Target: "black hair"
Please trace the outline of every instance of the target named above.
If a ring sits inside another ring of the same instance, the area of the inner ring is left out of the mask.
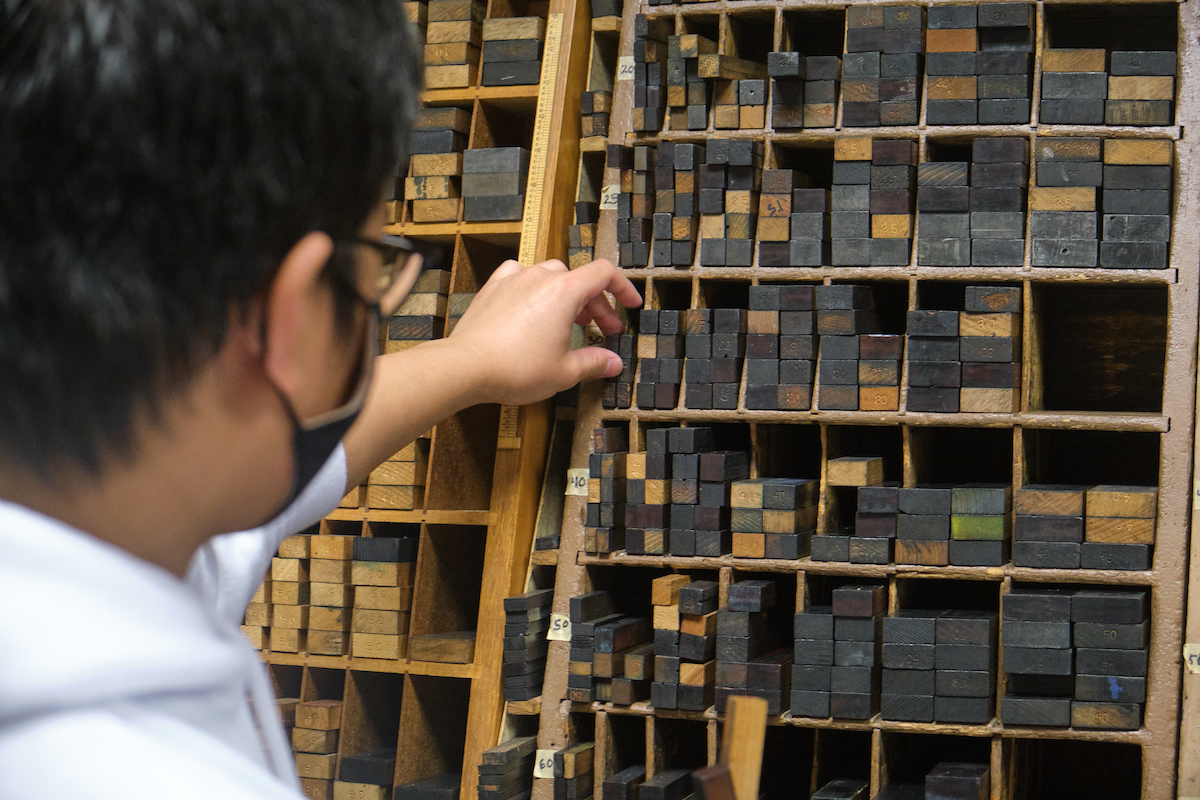
[[[310,230],[325,231],[337,240],[356,236],[403,159],[420,89],[420,57],[399,0],[0,0],[0,458],[51,481],[57,466],[81,466],[96,475],[110,455],[134,457],[133,426],[140,412],[157,420],[165,396],[186,386],[224,342],[229,322],[265,289],[287,251]],[[353,259],[338,257],[326,269],[351,269]]]

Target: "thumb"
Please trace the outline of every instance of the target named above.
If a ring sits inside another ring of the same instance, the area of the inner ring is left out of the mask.
[[[614,377],[622,371],[623,365],[621,358],[615,353],[602,347],[587,347],[569,352],[567,356],[567,363],[574,382],[592,378],[605,378]]]

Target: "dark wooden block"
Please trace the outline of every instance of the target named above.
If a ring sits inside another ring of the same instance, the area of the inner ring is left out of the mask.
[[[593,591],[570,598],[569,605],[569,616],[572,623],[582,623],[590,621],[612,614],[615,610],[611,595],[605,591]]]
[[[774,606],[776,598],[775,585],[773,581],[751,580],[734,583],[729,586],[728,593],[727,610],[734,612],[763,612]]]
[[[1080,546],[1081,568],[1090,569],[1149,570],[1151,565],[1151,546],[1143,544],[1132,544],[1085,542]]]
[[[993,669],[995,658],[995,648],[989,645],[973,644],[936,644],[935,649],[935,660],[937,669],[963,670],[974,671]]]
[[[1075,699],[1086,701],[1101,701],[1135,703],[1143,703],[1146,697],[1146,681],[1145,677],[1078,674],[1075,678]]]
[[[877,615],[869,617],[853,617],[839,616],[835,617],[834,641],[849,641],[872,642],[879,638],[882,616]]]
[[[692,793],[692,782],[691,773],[686,770],[663,770],[656,773],[654,777],[643,782],[639,789],[639,800],[682,800]]]
[[[953,503],[953,489],[946,487],[916,487],[898,489],[898,510],[904,514],[925,515],[948,515],[952,513]]]
[[[937,695],[948,697],[989,697],[995,692],[995,673],[990,670],[937,670],[935,686]]]
[[[831,606],[810,606],[804,612],[800,612],[794,615],[794,639],[833,639],[834,623]]]
[[[1072,593],[1056,590],[1018,590],[1005,595],[1002,607],[1002,616],[1004,620],[1063,621],[1071,621]]]
[[[844,586],[834,589],[832,597],[832,613],[836,616],[865,617],[869,618],[884,611],[886,607],[886,586]]]
[[[932,30],[941,29],[968,29],[977,27],[977,10],[975,6],[963,5],[939,5],[929,7],[927,14],[927,27]]]
[[[913,514],[901,513],[897,520],[897,539],[911,541],[948,541],[950,537],[950,515],[924,514]]]
[[[885,549],[877,540],[882,539],[891,539],[896,537],[898,525],[896,512],[876,514],[857,512],[855,516],[855,539],[861,539],[865,538],[874,544],[860,545],[860,557],[867,557],[866,553],[872,550]],[[850,547],[854,549],[854,541]],[[890,554],[890,548],[885,550]],[[857,562],[861,563],[875,563],[873,562]]]
[[[832,666],[834,662],[834,643],[831,639],[794,639],[794,658],[796,664],[809,664],[823,666]]]
[[[831,672],[830,683],[831,687],[830,691],[834,693],[852,693],[857,694],[878,693],[880,685],[880,671],[878,667],[864,666],[835,666],[830,668]]]
[[[352,755],[348,754],[342,756],[339,771],[339,780],[346,782],[377,785],[390,785],[393,781],[395,769],[395,749],[389,749]]]
[[[792,715],[798,717],[805,717],[826,719],[830,716],[830,693],[826,691],[809,691],[793,690],[790,697]]]
[[[1080,544],[1068,542],[1045,542],[1015,541],[1013,546],[1012,561],[1014,566],[1041,568],[1078,569],[1080,564]]]
[[[821,390],[818,400],[818,407],[822,410],[857,410],[859,394],[857,384],[849,385],[825,385]]]
[[[1147,593],[1142,591],[1092,590],[1082,590],[1075,593],[1072,599],[1072,621],[1077,622],[1090,622],[1116,624],[1135,624],[1145,619],[1149,611]]]
[[[936,643],[959,644],[991,646],[995,643],[998,619],[997,615],[993,613],[968,611],[949,611],[939,616],[936,621]]]
[[[1043,697],[1024,697],[1009,694],[1001,700],[1000,718],[1003,724],[1013,726],[1035,726],[1068,727],[1071,722],[1071,698]]]
[[[1015,518],[1013,537],[1015,541],[1046,542],[1070,542],[1079,543],[1083,541],[1084,533],[1084,517],[1032,516],[1018,514]]]
[[[932,696],[935,692],[935,671],[931,669],[924,670],[912,669],[889,669],[885,667],[882,672],[882,693],[887,694],[912,695],[921,695]]]
[[[849,542],[852,537],[843,535],[834,535],[826,534],[812,537],[812,549],[810,557],[813,561],[828,562],[849,562]]]
[[[879,711],[879,695],[875,693],[830,693],[830,714],[833,718],[868,720]]]
[[[764,654],[768,648],[768,643],[764,635],[742,636],[725,636],[718,634],[716,648],[716,657],[718,661],[750,661]]]
[[[718,611],[718,624],[717,631],[718,635],[733,637],[746,637],[759,635],[765,631],[766,619],[763,615],[749,612],[731,610],[727,608],[723,608]]]
[[[1073,675],[1073,663],[1075,651],[1069,648],[1063,649],[1021,648],[1004,645],[1004,668],[1007,673],[1033,675]]]
[[[1019,388],[1021,383],[1021,368],[1019,364],[1003,363],[980,363],[962,363],[961,376],[961,386],[969,388]]]
[[[1008,541],[966,540],[951,540],[948,548],[949,564],[957,566],[1002,566],[1009,561],[1010,553],[1010,545]]]
[[[828,666],[805,664],[795,664],[792,669],[792,688],[804,691],[829,691],[831,680],[832,667]]]
[[[605,779],[602,785],[602,800],[637,800],[639,787],[645,780],[645,766],[634,766],[625,769]]]
[[[1101,99],[1054,99],[1042,97],[1039,119],[1042,124],[1061,124],[1094,125],[1104,124],[1105,101]]]
[[[1147,670],[1149,655],[1147,650],[1080,648],[1075,649],[1076,671],[1081,674],[1145,677]]]
[[[958,337],[958,312],[954,311],[924,310],[909,310],[907,314],[906,332],[912,336],[947,337]]]
[[[1071,622],[1023,621],[1011,620],[1005,623],[1003,631],[1002,642],[1004,646],[1027,648],[1066,649],[1072,645]]]
[[[1135,730],[1142,726],[1142,705],[1135,703],[1089,702],[1076,700],[1072,702],[1071,717],[1071,725],[1076,728],[1087,728],[1118,730]]]
[[[880,714],[883,719],[894,721],[919,722],[932,722],[934,718],[934,698],[930,695],[911,695],[884,693],[880,699]]]
[[[935,665],[935,644],[913,644],[889,643],[885,642],[882,647],[882,664],[884,668],[891,670],[933,670]]]
[[[966,362],[1009,363],[1014,361],[1014,339],[1006,337],[960,337],[959,342],[959,353],[961,361]]]

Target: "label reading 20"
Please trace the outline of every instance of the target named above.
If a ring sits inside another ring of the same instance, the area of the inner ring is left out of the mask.
[[[559,613],[551,613],[550,625],[547,635],[547,640],[558,641],[570,641],[571,637],[571,624],[567,614]]]

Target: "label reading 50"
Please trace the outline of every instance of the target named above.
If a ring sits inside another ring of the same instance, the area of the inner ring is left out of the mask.
[[[550,625],[547,635],[547,640],[556,641],[570,641],[571,637],[571,624],[567,614],[559,613],[551,613]]]

